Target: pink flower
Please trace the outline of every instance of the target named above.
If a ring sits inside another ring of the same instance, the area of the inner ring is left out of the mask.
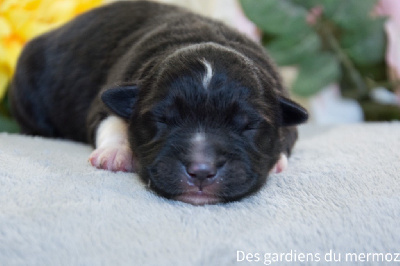
[[[235,1],[234,16],[236,19],[233,26],[238,30],[253,40],[257,42],[260,42],[261,37],[261,33],[257,26],[246,17],[238,1]]]
[[[386,62],[389,68],[389,75],[391,79],[395,82],[400,82],[400,0],[380,0],[376,6],[375,13],[378,15],[388,16],[388,19],[385,25],[385,29],[387,36],[388,43],[387,47],[386,58]],[[400,84],[397,87],[397,93],[400,98]]]
[[[322,6],[316,6],[312,8],[311,8],[308,13],[306,19],[307,23],[311,25],[315,25],[318,20],[322,14],[323,13],[323,9]]]

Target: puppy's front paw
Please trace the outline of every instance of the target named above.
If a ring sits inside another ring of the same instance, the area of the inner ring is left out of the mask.
[[[107,170],[114,171],[135,172],[135,163],[132,154],[132,152],[129,147],[122,145],[119,146],[112,146],[100,147],[94,150],[91,154],[89,158],[90,163],[97,168]]]
[[[283,153],[281,153],[278,161],[272,169],[271,168],[270,174],[279,173],[280,173],[286,169],[288,165],[288,161],[287,156]]]

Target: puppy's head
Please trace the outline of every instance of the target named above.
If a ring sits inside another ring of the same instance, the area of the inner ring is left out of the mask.
[[[137,85],[126,86],[106,91],[107,97],[105,103],[119,115],[130,120],[130,139],[131,147],[139,162],[139,175],[156,192],[166,197],[194,204],[205,204],[237,200],[256,191],[265,181],[268,173],[277,161],[281,150],[281,144],[279,138],[279,127],[293,125],[303,122],[307,117],[306,111],[295,103],[279,95],[280,85],[275,73],[270,73],[257,69],[250,60],[233,50],[212,44],[192,46],[179,50],[151,69]]]

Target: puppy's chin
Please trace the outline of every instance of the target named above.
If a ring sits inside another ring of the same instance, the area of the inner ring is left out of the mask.
[[[182,194],[179,195],[173,198],[176,200],[195,205],[199,205],[214,204],[222,202],[221,198],[217,196],[217,192],[220,190],[220,186],[218,184],[214,184],[205,187],[200,190],[199,187],[186,183],[182,188],[183,190]]]
[[[198,191],[196,192],[186,192],[174,198],[176,200],[180,201],[194,205],[198,205],[215,204],[222,202],[222,200],[214,195],[205,193],[206,192]]]

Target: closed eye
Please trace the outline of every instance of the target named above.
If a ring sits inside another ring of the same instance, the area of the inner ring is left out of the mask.
[[[261,128],[259,127],[265,126],[261,117],[256,114],[246,113],[241,113],[236,115],[233,119],[233,123],[238,130],[242,131],[255,130]]]

